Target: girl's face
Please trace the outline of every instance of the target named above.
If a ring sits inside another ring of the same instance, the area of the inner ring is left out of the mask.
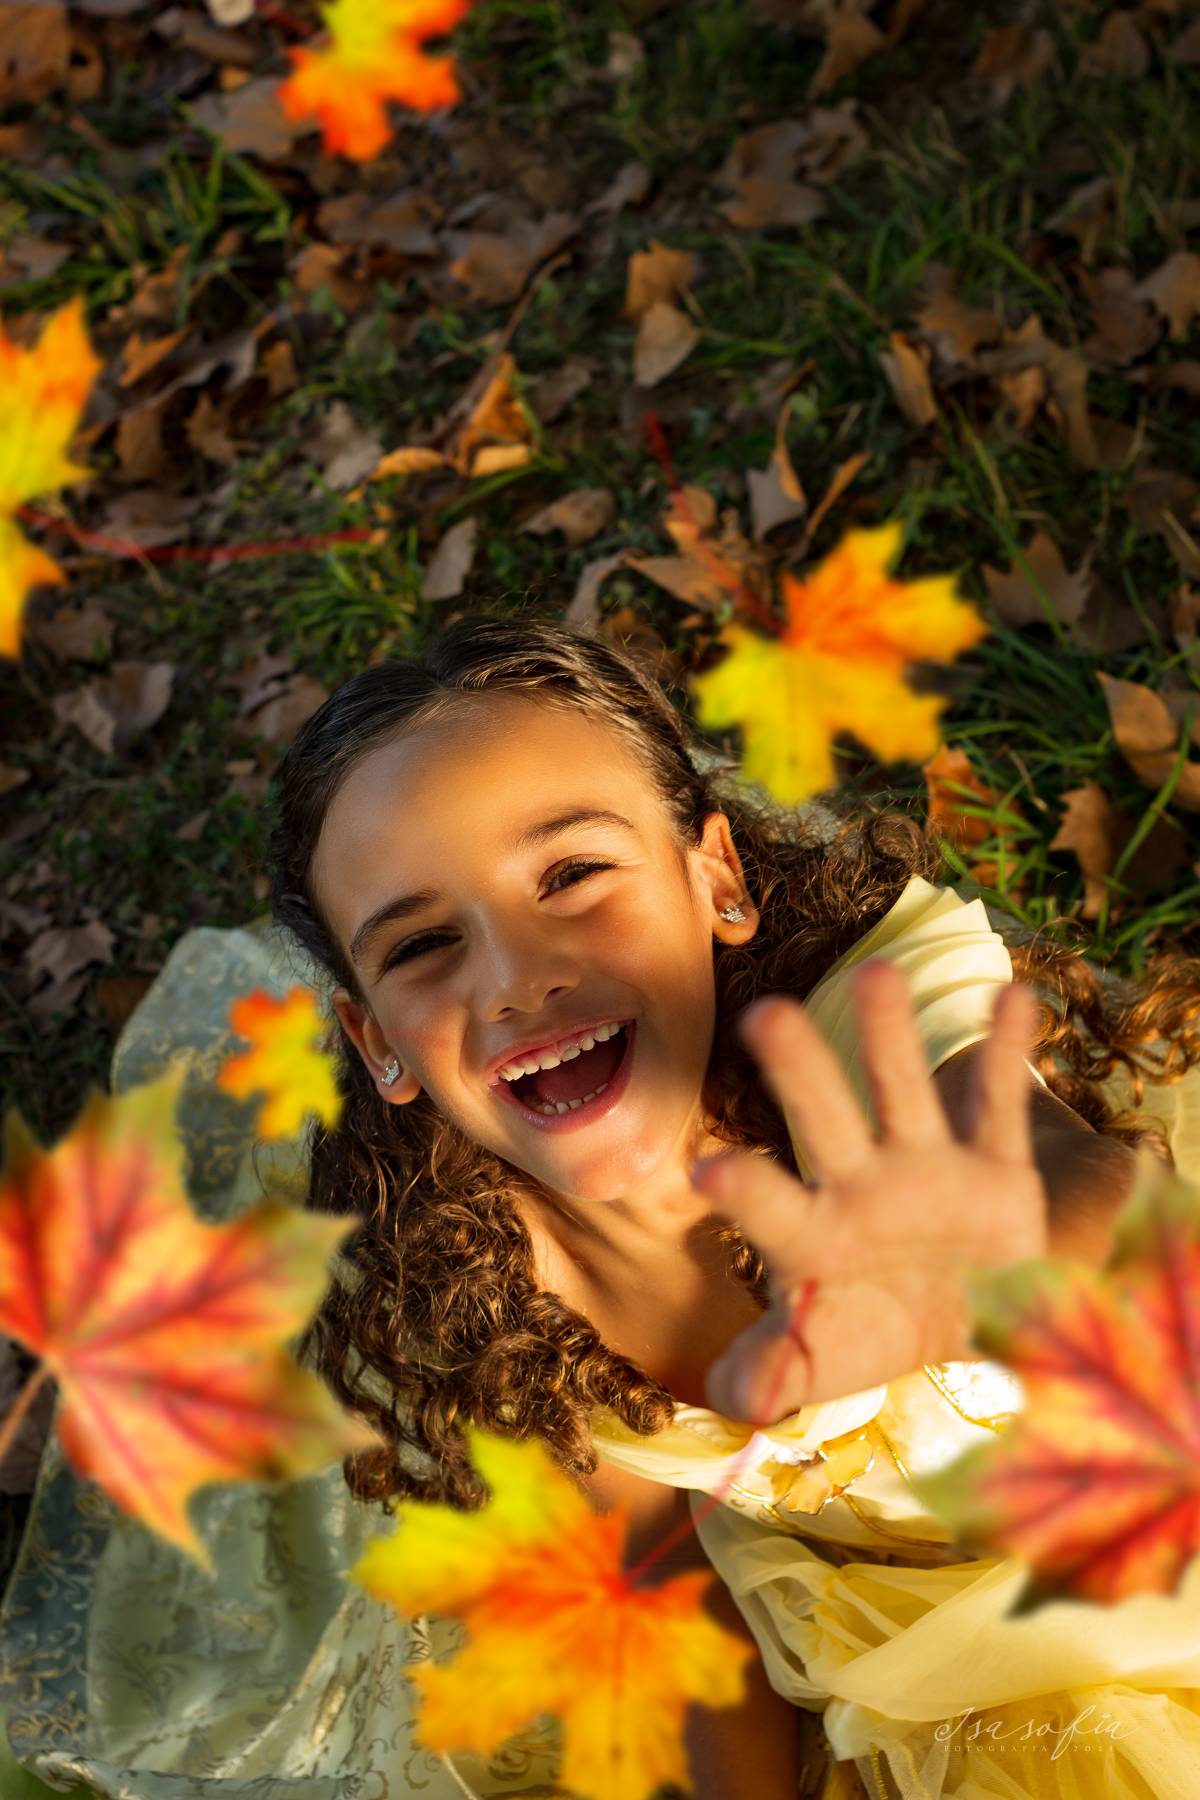
[[[616,731],[522,695],[497,693],[464,700],[452,718],[421,726],[366,757],[344,782],[326,816],[312,873],[317,902],[356,969],[365,1006],[340,988],[332,998],[339,1018],[377,1081],[390,1059],[399,1062],[400,1078],[378,1090],[387,1101],[404,1105],[423,1091],[465,1134],[563,1197],[593,1201],[676,1192],[703,1133],[701,1093],[716,1015],[712,937],[744,942],[758,925],[723,813],[709,814],[702,843],[679,865],[664,807]],[[518,1106],[497,1071],[529,1046],[550,1046],[592,1025],[633,1021],[611,1044],[563,1061],[557,1079],[566,1089],[575,1073],[600,1075],[622,1057],[599,1099],[548,1119]],[[556,826],[551,823],[585,811],[614,815]],[[728,923],[718,913],[737,901],[746,922]]]

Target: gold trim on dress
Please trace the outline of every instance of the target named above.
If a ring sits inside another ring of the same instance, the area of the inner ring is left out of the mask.
[[[955,1397],[938,1365],[923,1365],[923,1372],[946,1401],[963,1420],[973,1425],[999,1433],[1003,1431],[1006,1424],[1018,1415],[1016,1410],[988,1416],[973,1416],[964,1409]]]

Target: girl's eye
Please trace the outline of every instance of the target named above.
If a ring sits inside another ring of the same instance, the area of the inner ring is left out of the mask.
[[[430,933],[405,942],[394,951],[384,965],[382,973],[386,973],[398,964],[409,960],[445,940],[446,934]],[[551,878],[550,891],[557,891],[557,885],[572,885],[590,874],[615,867],[615,865],[602,861],[574,861],[562,867]]]

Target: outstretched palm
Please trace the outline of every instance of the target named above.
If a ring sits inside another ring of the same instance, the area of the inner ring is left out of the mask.
[[[999,1266],[1046,1253],[1048,1196],[1033,1156],[1028,1067],[1037,1011],[1030,991],[1016,981],[1001,990],[972,1088],[965,1138],[955,1138],[927,1066],[906,979],[896,966],[876,958],[861,965],[850,979],[879,1130],[876,1138],[832,1051],[797,1000],[772,995],[751,1007],[738,1026],[785,1118],[791,1139],[814,1169],[818,1185],[807,1188],[772,1160],[738,1152],[710,1165],[696,1182],[718,1211],[736,1221],[767,1263],[773,1305],[763,1319],[741,1334],[708,1373],[708,1398],[725,1415],[769,1424],[805,1404],[856,1392],[927,1364],[973,1355],[965,1271],[968,1266]]]

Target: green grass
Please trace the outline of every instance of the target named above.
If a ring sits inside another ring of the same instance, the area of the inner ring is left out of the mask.
[[[1045,225],[1094,174],[1113,181],[1112,219],[1097,233],[1088,268],[1124,262],[1142,276],[1186,242],[1172,215],[1200,164],[1200,81],[1158,54],[1141,81],[1075,75],[1078,44],[1100,21],[1046,7],[1061,72],[996,110],[965,77],[986,30],[1014,16],[1005,4],[963,10],[933,0],[909,41],[869,62],[820,102],[857,98],[871,151],[828,186],[828,214],[805,229],[737,233],[721,218],[715,175],[740,132],[802,111],[821,45],[762,25],[740,0],[654,6],[627,0],[481,0],[458,37],[472,95],[465,112],[501,172],[508,146],[570,171],[572,205],[581,210],[632,156],[646,162],[656,182],[648,202],[614,220],[608,255],[588,256],[598,223],[584,216],[574,258],[541,285],[511,337],[524,390],[574,353],[596,359],[594,382],[540,439],[530,468],[479,483],[380,483],[353,497],[328,490],[307,449],[334,399],[392,447],[430,430],[484,363],[512,310],[430,295],[413,269],[373,263],[369,306],[351,319],[327,292],[304,301],[287,274],[291,255],[319,236],[315,197],[196,127],[187,101],[158,89],[135,64],[114,67],[106,94],[77,108],[127,159],[119,185],[51,101],[39,113],[70,175],[0,166],[0,240],[22,230],[74,239],[73,254],[53,276],[6,289],[3,314],[52,308],[82,292],[93,328],[185,247],[175,326],[192,323],[209,342],[284,305],[300,383],[256,420],[237,466],[222,472],[175,444],[182,485],[203,492],[230,478],[218,541],[235,545],[386,524],[387,541],[227,565],[90,563],[85,583],[119,624],[119,655],[177,662],[176,693],[162,723],[125,753],[105,758],[74,732],[50,733],[49,697],[88,673],[63,670],[36,646],[1,680],[10,733],[4,760],[31,772],[8,806],[17,823],[39,808],[39,834],[14,845],[0,891],[17,895],[40,858],[52,871],[43,891],[64,910],[86,897],[118,936],[111,973],[152,975],[189,925],[238,923],[260,909],[252,888],[265,856],[263,813],[227,791],[226,762],[248,755],[228,685],[249,640],[291,653],[297,668],[332,686],[374,655],[412,651],[457,607],[531,602],[559,616],[587,562],[625,546],[663,552],[664,480],[637,427],[640,409],[663,413],[678,471],[748,518],[743,472],[768,460],[774,421],[735,416],[772,363],[812,367],[791,405],[788,440],[795,466],[814,502],[844,458],[868,448],[872,458],[811,546],[816,559],[852,524],[905,520],[904,576],[959,569],[965,594],[983,601],[982,566],[1009,567],[1038,526],[1050,530],[1072,568],[1088,549],[1108,585],[1145,615],[1146,642],[1101,660],[1078,648],[1054,622],[1016,632],[1000,627],[933,682],[950,696],[942,730],[1021,819],[1009,822],[1026,895],[984,893],[1032,926],[1072,915],[1084,890],[1073,856],[1051,850],[1065,790],[1093,779],[1136,820],[1170,819],[1190,849],[1174,892],[1133,896],[1094,923],[1094,954],[1134,972],[1164,943],[1194,944],[1196,820],[1138,783],[1116,749],[1096,669],[1154,686],[1185,662],[1145,609],[1182,580],[1164,540],[1139,529],[1121,499],[1124,473],[1080,470],[1045,414],[1022,436],[983,384],[940,386],[936,424],[915,432],[896,409],[878,363],[891,331],[908,329],[928,265],[948,265],[966,301],[999,305],[1012,326],[1036,312],[1055,341],[1077,348],[1091,331],[1071,239]],[[0,1021],[7,1094],[46,1139],[67,1126],[90,1082],[103,1082],[113,1034],[91,986],[71,1016],[40,1022],[11,1000]],[[622,315],[627,257],[655,236],[697,255],[698,350],[660,389],[630,395],[633,326]],[[1146,428],[1153,464],[1200,478],[1200,450],[1186,398],[1097,369],[1087,390],[1093,413]],[[517,529],[528,513],[573,485],[611,488],[618,518],[604,534],[577,550]],[[693,659],[729,614],[686,628],[683,607],[628,570],[603,590],[606,611],[632,605],[677,653]],[[439,134],[400,119],[395,146],[411,180],[452,210],[484,183],[464,181]],[[441,531],[468,514],[481,521],[480,552],[460,603],[425,603],[420,573]],[[914,766],[882,770],[846,744],[847,788],[917,806],[925,784]],[[605,73],[611,31],[636,34],[645,60],[619,81]],[[114,458],[109,439],[88,456],[106,495]],[[1148,362],[1200,355],[1193,339],[1161,343]],[[199,842],[179,843],[178,827],[209,807]],[[71,515],[90,524],[90,495],[79,489]],[[217,250],[233,225],[241,244]]]

